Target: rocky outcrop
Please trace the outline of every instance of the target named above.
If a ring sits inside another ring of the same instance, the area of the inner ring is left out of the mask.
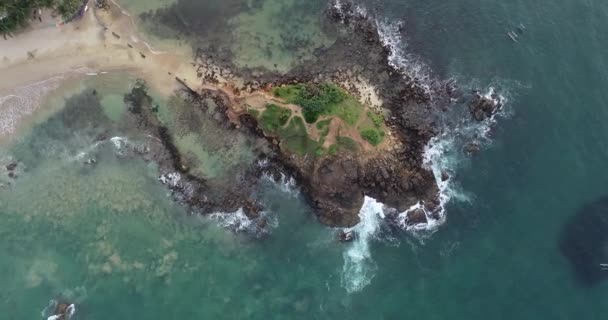
[[[482,121],[493,116],[501,107],[500,97],[495,93],[493,92],[490,97],[483,96],[479,92],[475,92],[474,97],[469,104],[469,109],[473,117],[477,121]]]

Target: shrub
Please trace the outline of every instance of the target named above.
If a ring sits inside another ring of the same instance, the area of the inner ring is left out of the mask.
[[[339,146],[336,144],[334,144],[329,147],[328,152],[329,155],[333,155],[337,154],[338,150],[339,150]]]
[[[381,127],[384,122],[384,120],[383,116],[377,114],[370,111],[368,111],[367,114],[374,124],[374,126],[378,129]]]
[[[268,132],[274,132],[285,125],[291,116],[291,110],[284,108],[278,106],[274,104],[270,104],[266,106],[266,110],[262,113],[260,119],[261,125],[264,130]]]
[[[335,139],[337,140],[337,144],[340,149],[344,149],[349,150],[355,152],[357,152],[359,148],[357,142],[352,139],[353,138],[347,137],[339,136]]]
[[[362,138],[369,142],[371,144],[375,146],[376,146],[382,142],[384,135],[384,133],[375,129],[365,129],[360,132]]]
[[[347,98],[347,94],[335,85],[328,83],[316,84],[308,84],[288,85],[272,89],[275,95],[284,99],[291,103],[299,105],[302,109],[306,123],[312,123],[316,122],[319,116],[325,114],[330,114],[334,106],[342,102]]]

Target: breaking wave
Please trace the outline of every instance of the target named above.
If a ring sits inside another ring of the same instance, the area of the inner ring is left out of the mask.
[[[432,235],[446,220],[446,206],[451,201],[470,201],[469,196],[457,185],[452,176],[467,161],[468,155],[463,151],[469,146],[479,149],[491,143],[490,131],[498,117],[505,116],[506,95],[500,95],[495,87],[490,86],[482,93],[475,93],[486,99],[492,100],[494,104],[502,106],[498,112],[482,121],[476,121],[471,117],[466,103],[452,101],[453,105],[448,110],[459,110],[459,114],[447,114],[454,121],[446,121],[440,133],[431,139],[424,148],[423,165],[432,172],[439,190],[437,207],[431,213],[422,202],[416,203],[407,210],[398,214],[397,225],[402,229],[407,231],[421,241]],[[349,293],[361,290],[371,282],[377,267],[372,258],[370,247],[371,241],[382,239],[381,229],[384,217],[384,211],[395,210],[385,206],[373,198],[367,197],[359,214],[361,220],[359,224],[345,232],[354,231],[357,237],[343,255],[344,261],[342,273],[342,284]],[[401,36],[402,22],[394,22],[380,21],[375,19],[380,42],[389,50],[388,64],[405,77],[412,80],[413,84],[422,87],[432,100],[434,87],[445,83],[434,78],[428,65],[415,56],[406,52],[407,47]],[[408,223],[408,213],[414,210],[421,210],[426,214],[427,222],[415,224]],[[342,2],[334,1],[334,8],[341,10]],[[357,13],[364,12],[363,17],[369,18],[365,10],[358,6]]]
[[[375,20],[378,33],[381,42],[385,48],[389,49],[389,53],[388,62],[391,67],[401,73],[403,76],[410,77],[414,83],[424,89],[425,93],[430,94],[432,90],[431,88],[433,81],[429,67],[417,57],[406,52],[407,47],[406,42],[402,41],[402,35],[400,30],[403,25],[403,21],[392,22]]]
[[[278,220],[275,216],[263,211],[259,213],[259,217],[253,219],[248,217],[244,212],[242,208],[241,208],[234,212],[220,212],[212,213],[209,217],[210,219],[215,221],[219,226],[232,231],[260,237],[269,233],[270,229],[278,227]]]
[[[365,200],[359,215],[360,221],[355,227],[344,230],[347,232],[354,232],[357,238],[350,244],[348,249],[343,254],[344,261],[342,273],[342,284],[349,293],[359,291],[371,283],[371,281],[374,276],[377,266],[372,258],[370,247],[371,241],[378,236],[380,229],[380,225],[384,216],[384,205],[376,200],[366,196]]]

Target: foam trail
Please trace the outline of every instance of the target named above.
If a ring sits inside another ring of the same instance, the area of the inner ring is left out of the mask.
[[[377,267],[371,256],[370,243],[379,233],[381,221],[384,217],[383,209],[384,205],[372,198],[366,196],[361,210],[359,214],[360,222],[354,227],[345,231],[353,231],[356,235],[356,239],[351,243],[349,248],[343,254],[344,261],[342,273],[342,284],[349,293],[360,291],[369,284],[374,276]]]
[[[431,94],[432,77],[427,65],[414,56],[406,53],[407,44],[403,42],[400,30],[402,22],[384,22],[376,20],[377,31],[381,42],[385,48],[389,49],[389,53],[388,62],[390,66],[405,76],[410,77],[415,81],[414,83],[424,89],[427,94]]]
[[[250,219],[244,212],[242,208],[240,208],[234,212],[220,212],[212,213],[209,217],[217,222],[219,226],[237,232],[243,232],[251,235],[260,236],[269,232],[270,228],[276,228],[278,225],[278,221],[275,217],[270,215],[265,212],[260,212],[260,217],[255,219]],[[265,226],[261,227],[257,223],[263,218],[266,222]]]
[[[267,173],[262,174],[262,179],[263,179],[274,184],[284,193],[292,197],[297,197],[299,190],[296,183],[295,178],[289,177],[282,173],[280,173],[281,176],[279,180],[275,181],[273,177]]]

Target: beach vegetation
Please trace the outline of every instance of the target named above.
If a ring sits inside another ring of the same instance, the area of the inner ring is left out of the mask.
[[[81,0],[4,0],[0,2],[0,33],[7,34],[17,31],[21,28],[26,27],[36,11],[40,9],[50,9],[55,11],[61,15],[64,20],[68,21],[74,18],[85,3]]]

